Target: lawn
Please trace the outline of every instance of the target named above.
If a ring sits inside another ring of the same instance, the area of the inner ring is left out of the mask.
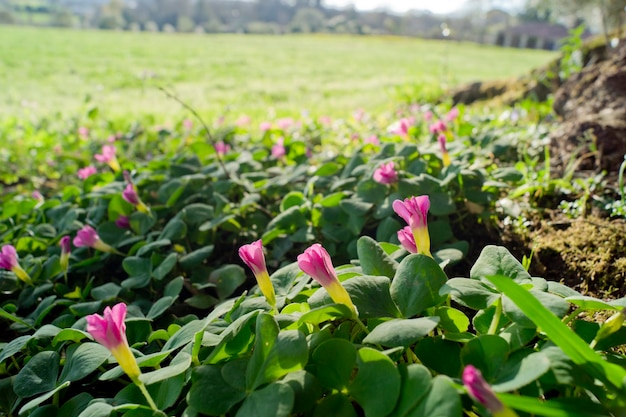
[[[300,114],[304,109],[316,115],[328,114],[343,118],[359,107],[374,111],[387,110],[402,90],[415,91],[415,86],[449,85],[476,80],[500,78],[520,75],[547,62],[555,56],[551,52],[500,48],[466,43],[429,41],[407,38],[312,35],[292,36],[210,35],[87,31],[0,26],[0,83],[3,93],[0,99],[0,115],[21,115],[25,113],[48,114],[61,110],[66,114],[73,114],[95,104],[109,115],[138,116],[142,114],[164,115],[179,111],[181,107],[159,91],[156,86],[168,87],[195,108],[215,116],[228,113],[235,118],[244,114],[257,118]]]

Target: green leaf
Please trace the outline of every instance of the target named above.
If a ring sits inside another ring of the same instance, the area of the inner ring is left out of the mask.
[[[454,387],[451,379],[443,375],[438,375],[432,380],[430,389],[425,397],[421,400],[416,408],[406,416],[413,417],[423,417],[427,416],[448,417],[457,417],[463,415],[460,395]]]
[[[188,352],[181,351],[176,355],[168,365],[154,371],[141,374],[140,378],[147,386],[179,375],[187,371],[191,364],[191,356]]]
[[[381,276],[367,276],[363,275],[348,279],[342,282],[342,284],[350,296],[358,311],[359,317],[364,318],[400,317],[401,315],[393,301],[390,295],[390,281],[387,277]],[[321,288],[309,298],[309,305],[316,306],[333,302],[324,288]]]
[[[560,297],[552,294],[531,289],[529,291],[534,297],[538,299],[543,306],[553,313],[556,317],[563,318],[569,311],[570,307],[569,303]],[[531,318],[525,315],[523,311],[511,300],[507,297],[503,297],[503,312],[510,318],[512,322],[516,323],[523,327],[530,328],[534,328],[535,325]]]
[[[85,377],[97,369],[108,359],[111,354],[105,347],[97,343],[88,342],[71,346],[67,352],[67,359],[65,365],[59,378],[59,382],[71,381],[69,382],[77,381]]]
[[[507,277],[501,276],[488,276],[487,278],[502,292],[508,296],[545,334],[571,358],[573,362],[584,367],[591,375],[604,382],[617,391],[623,391],[626,380],[626,369],[606,361],[550,311],[545,308],[531,293]]]
[[[443,302],[446,298],[438,294],[439,290],[447,282],[447,277],[438,264],[431,258],[427,256],[419,254],[411,254],[404,258],[400,264],[391,285],[390,292],[393,299],[405,318],[409,318],[419,314],[427,308],[435,306]]]
[[[521,351],[509,358],[509,359],[499,371],[497,377],[493,382],[492,387],[494,391],[499,392],[513,391],[521,388],[538,379],[550,369],[550,361],[547,356],[540,352],[535,352],[528,354]]]
[[[498,394],[498,398],[505,404],[511,408],[531,414],[546,417],[607,417],[611,415],[608,411],[603,410],[602,405],[592,401],[579,398],[561,398],[548,400],[526,397],[514,394],[503,394]]]
[[[129,223],[132,230],[137,234],[142,236],[147,234],[150,230],[156,223],[156,219],[152,216],[138,211],[133,213],[129,217]]]
[[[612,311],[621,309],[607,302],[588,296],[577,295],[579,296],[570,296],[565,299],[566,301],[575,305],[583,310],[587,311],[592,310],[607,310]]]
[[[313,415],[315,417],[327,417],[331,416],[336,417],[357,417],[357,414],[349,399],[344,395],[340,393],[332,394],[323,398],[322,399],[317,406]]]
[[[171,241],[168,239],[159,239],[159,240],[149,243],[141,247],[137,252],[137,256],[141,257],[141,256],[161,247],[167,246],[171,245]]]
[[[156,280],[161,280],[173,269],[176,264],[178,260],[178,256],[176,253],[172,252],[153,270],[152,275]]]
[[[366,275],[385,276],[391,279],[395,275],[398,264],[394,260],[390,258],[375,240],[367,236],[362,236],[357,242],[357,250],[358,256],[363,273]]]
[[[470,278],[475,279],[496,275],[500,275],[508,277],[519,283],[530,281],[530,275],[518,260],[513,257],[507,249],[502,247],[492,245],[488,245],[482,251],[479,257],[473,266],[470,271]]]
[[[322,397],[322,389],[320,384],[313,374],[304,370],[288,373],[281,381],[283,383],[291,387],[295,395],[292,413],[303,413],[312,409],[316,403],[318,399]]]
[[[84,339],[89,339],[90,337],[88,333],[80,330],[69,328],[60,331],[54,338],[52,342],[52,346],[56,346],[59,343],[65,341],[71,341],[77,343]]]
[[[351,377],[356,362],[357,352],[353,344],[348,341],[343,339],[333,338],[323,342],[313,351],[311,367],[313,372],[317,377],[322,385],[328,388],[342,390],[347,386]]]
[[[10,341],[10,342],[3,346],[2,350],[0,353],[0,363],[6,359],[9,358],[21,350],[32,337],[33,336],[27,335],[23,335],[25,336],[20,336]]]
[[[442,306],[435,309],[435,315],[440,318],[439,327],[445,331],[456,333],[462,333],[468,330],[470,321],[468,317],[461,311],[451,307],[446,306]]]
[[[298,207],[305,203],[306,199],[303,193],[299,191],[291,191],[285,195],[281,201],[280,206],[280,211],[283,212],[289,208],[296,206]]]
[[[376,344],[387,347],[396,347],[400,346],[407,347],[413,344],[418,340],[422,338],[435,329],[439,321],[439,317],[422,317],[414,319],[397,319],[384,322],[375,327],[363,340],[364,343]]]
[[[187,232],[187,225],[181,220],[175,217],[166,224],[163,230],[159,236],[157,241],[178,241],[182,239],[186,236]]]
[[[428,368],[420,364],[400,364],[398,368],[401,378],[401,390],[397,404],[390,417],[402,417],[412,410],[428,391],[430,387],[431,379],[431,375]]]
[[[200,265],[202,262],[212,254],[214,249],[214,245],[208,245],[180,257],[179,262],[180,266],[184,269],[187,270]]]
[[[303,314],[298,320],[298,327],[305,323],[317,325],[321,323],[339,318],[348,318],[352,317],[352,312],[349,307],[342,304],[331,304],[316,308],[315,308]]]
[[[270,314],[264,313],[260,313],[257,317],[256,321],[255,340],[255,346],[246,371],[246,386],[250,389],[255,389],[254,384],[268,355],[274,344],[279,333],[279,328],[278,324]]]
[[[241,266],[232,264],[228,264],[220,267],[211,272],[209,276],[209,282],[215,285],[219,299],[224,299],[232,295],[238,287],[246,281],[246,277],[244,269]]]
[[[152,320],[160,316],[177,300],[173,297],[168,296],[164,296],[152,304],[146,316],[147,319]]]
[[[123,281],[122,286],[128,289],[145,287],[149,283],[152,269],[151,261],[152,260],[133,256],[134,257],[126,257],[121,264],[125,271],[129,274],[130,278]]]
[[[494,379],[506,361],[509,353],[509,344],[502,338],[495,335],[481,335],[467,343],[461,350],[461,358],[464,366],[470,364],[481,370],[486,380],[490,381]]]
[[[50,391],[40,396],[33,399],[27,403],[20,409],[19,414],[21,415],[25,413],[38,406],[52,397],[58,392],[66,388],[71,384],[68,380],[62,384],[58,385],[57,387]]]
[[[111,414],[114,408],[110,404],[106,403],[101,400],[94,400],[94,402],[90,403],[88,407],[80,413],[78,417],[110,417]]]
[[[392,361],[384,354],[374,349],[364,347],[359,350],[357,356],[357,366],[358,370],[356,376],[348,388],[350,394],[359,404],[363,408],[366,417],[373,417],[384,416],[390,413],[394,408],[400,392],[400,384],[401,380],[399,372]]]
[[[460,374],[461,368],[460,354],[461,348],[458,343],[444,339],[440,336],[421,339],[414,350],[417,356],[423,364],[434,372],[447,375],[452,377],[456,377]],[[447,358],[443,362],[441,358]]]
[[[224,377],[223,367],[215,365],[207,365],[194,368],[191,375],[191,388],[188,394],[187,399],[189,406],[204,414],[211,415],[221,415],[225,414],[235,405],[241,401],[246,397],[246,392],[228,383]]]
[[[270,350],[257,376],[253,385],[256,388],[268,382],[274,381],[289,373],[303,369],[309,359],[308,346],[304,334],[296,330],[283,330],[278,335],[274,344]]]
[[[451,278],[442,287],[440,291],[440,295],[451,295],[452,299],[463,306],[479,310],[485,309],[492,305],[495,301],[499,299],[501,295],[493,289],[482,282],[474,279],[462,278]]]
[[[294,403],[294,391],[287,385],[282,383],[276,382],[270,384],[259,390],[253,391],[245,400],[238,411],[235,417],[288,417],[291,413]]]
[[[55,388],[58,374],[60,357],[55,351],[42,351],[33,356],[30,360],[20,371],[15,377],[14,384],[14,390],[17,395],[21,397],[28,397],[48,391]]]

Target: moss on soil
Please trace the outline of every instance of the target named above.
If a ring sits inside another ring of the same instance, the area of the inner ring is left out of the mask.
[[[561,282],[584,294],[604,298],[616,298],[626,296],[626,223],[622,220],[610,220],[594,217],[573,220],[557,221],[542,221],[539,228],[524,238],[527,248],[534,251],[530,272],[534,275]]]

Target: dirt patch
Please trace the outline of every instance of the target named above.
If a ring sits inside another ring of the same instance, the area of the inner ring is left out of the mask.
[[[530,271],[532,275],[563,283],[586,295],[602,298],[617,298],[626,296],[626,222],[622,220],[611,220],[595,217],[589,217],[572,220],[563,218],[540,221],[538,228],[523,236],[509,234],[505,240],[520,242],[527,248],[527,254],[534,250]]]

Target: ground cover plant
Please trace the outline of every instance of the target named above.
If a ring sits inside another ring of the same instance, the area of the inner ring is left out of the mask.
[[[180,415],[287,416],[292,415],[441,416],[486,415],[607,416],[624,414],[625,356],[612,348],[625,343],[624,299],[607,301],[585,296],[561,284],[534,276],[502,246],[487,246],[461,277],[444,272],[465,259],[469,248],[461,225],[489,221],[503,192],[523,185],[524,173],[505,162],[516,160],[516,145],[506,135],[511,119],[489,120],[457,108],[412,105],[400,109],[386,129],[378,131],[369,114],[358,113],[349,121],[286,120],[266,121],[260,131],[239,125],[213,131],[191,119],[181,121],[175,129],[113,135],[107,140],[77,142],[76,149],[91,157],[84,167],[80,157],[62,162],[75,175],[68,185],[30,195],[16,194],[2,205],[2,314],[7,342],[1,350],[3,412],[10,415]],[[611,317],[603,323],[588,322],[578,315],[601,310]]]
[[[419,102],[399,103],[393,112],[377,113],[355,107],[347,118],[312,114],[206,123],[192,107],[180,106],[186,114],[168,125],[150,118],[113,119],[104,112],[88,111],[68,120],[9,118],[3,122],[3,134],[17,147],[19,137],[28,137],[28,150],[17,171],[2,170],[6,184],[0,208],[0,318],[3,334],[0,352],[0,413],[8,415],[111,416],[626,416],[625,298],[599,299],[530,273],[531,255],[518,259],[504,246],[484,243],[478,231],[495,227],[501,220],[521,229],[526,221],[524,209],[567,194],[569,203],[602,204],[614,197],[609,191],[592,199],[575,180],[552,179],[544,149],[550,105],[528,101],[498,111]]]

